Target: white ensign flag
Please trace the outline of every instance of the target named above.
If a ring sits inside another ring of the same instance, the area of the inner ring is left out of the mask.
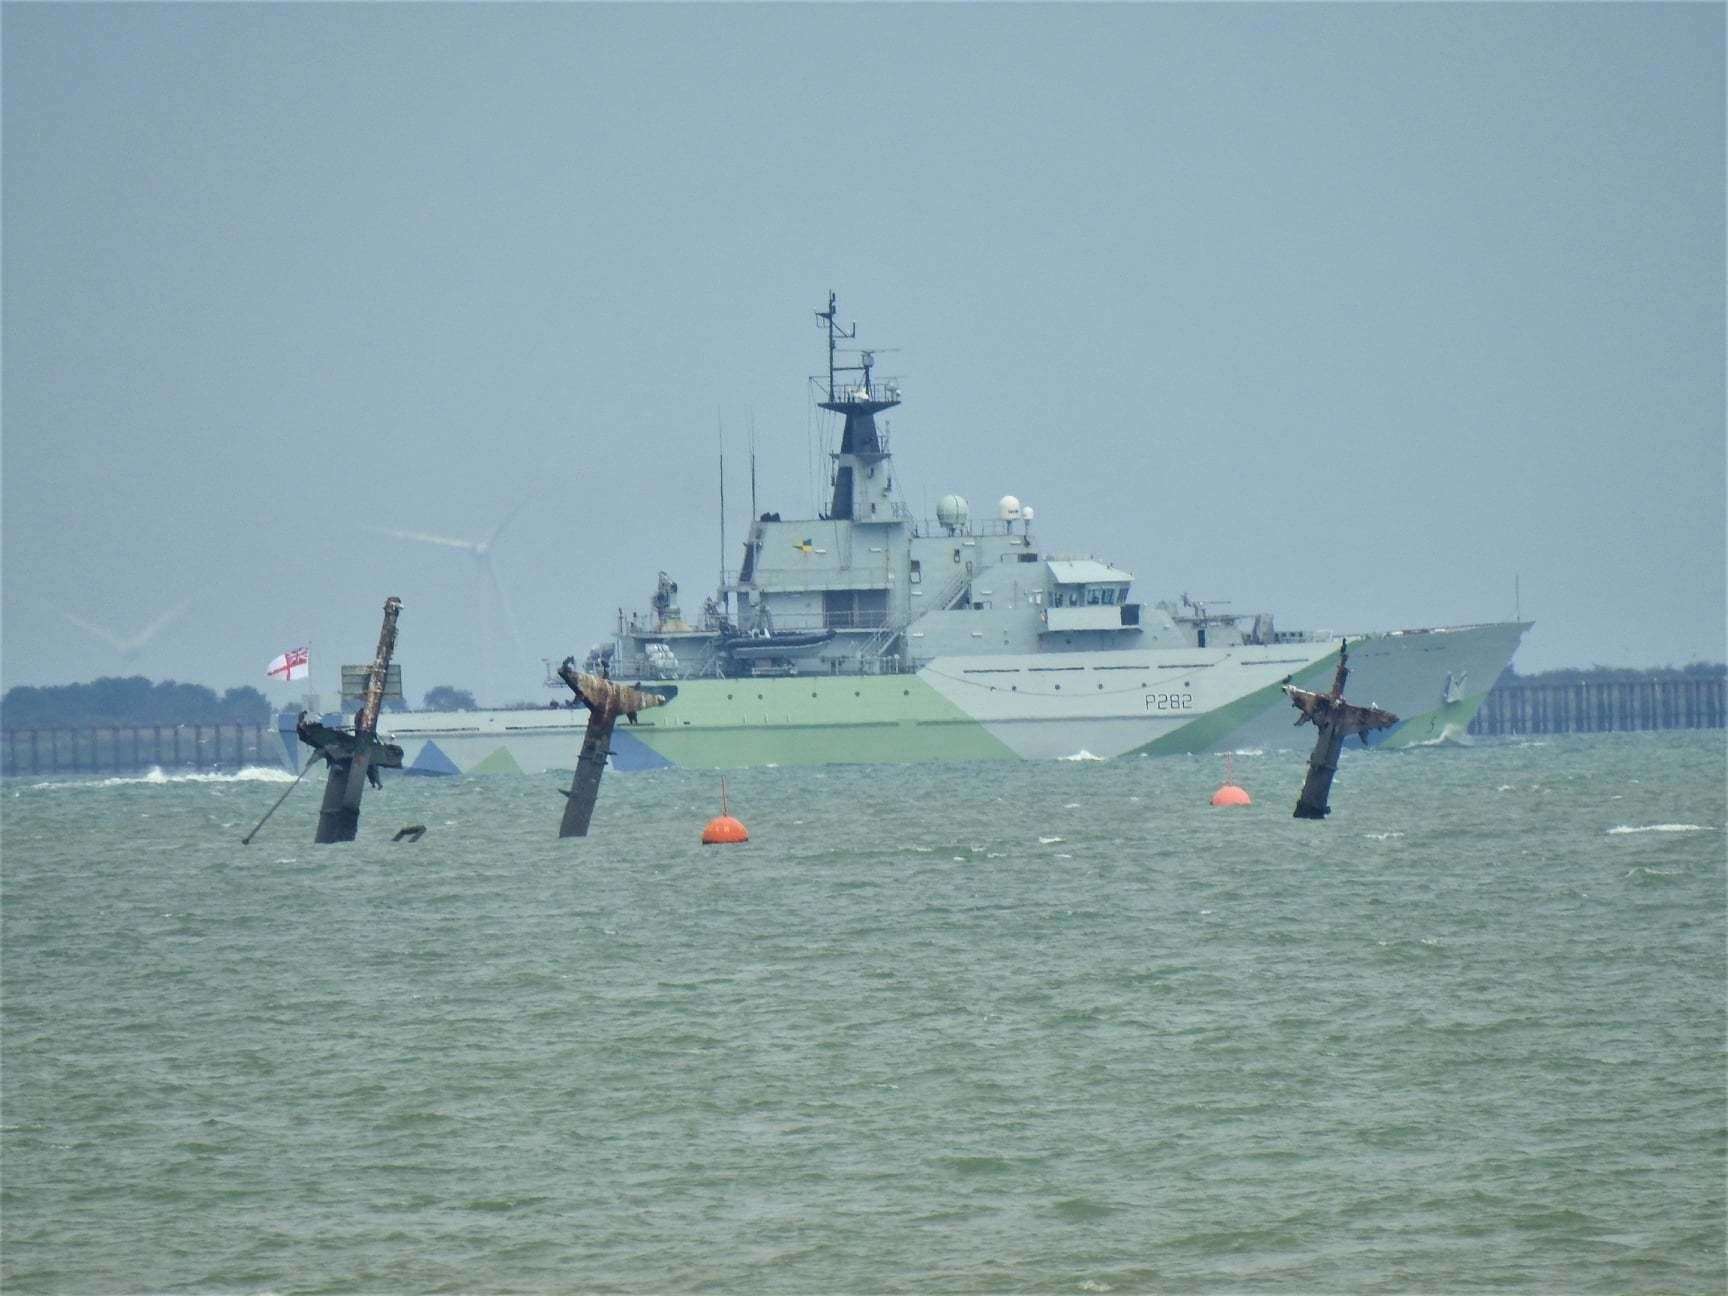
[[[290,650],[274,659],[267,668],[267,676],[287,682],[292,682],[307,678],[309,674],[309,649],[305,647]]]

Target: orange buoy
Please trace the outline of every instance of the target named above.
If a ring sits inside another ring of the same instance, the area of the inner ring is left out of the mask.
[[[748,842],[748,833],[742,822],[730,815],[726,792],[725,781],[722,777],[721,786],[722,814],[707,822],[701,836],[701,844],[735,844]]]
[[[1214,806],[1246,806],[1252,804],[1249,794],[1234,782],[1233,757],[1232,753],[1226,753],[1225,783],[1210,797],[1210,804]]]
[[[748,842],[748,834],[744,825],[737,819],[728,815],[714,817],[704,828],[701,838],[702,844],[731,844]]]

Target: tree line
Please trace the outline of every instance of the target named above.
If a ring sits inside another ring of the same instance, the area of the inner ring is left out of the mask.
[[[52,686],[16,686],[0,697],[0,729],[73,728],[78,727],[269,723],[276,709],[258,689],[247,686],[231,688],[220,695],[206,686],[169,680],[154,682],[142,676],[100,678],[91,682]],[[477,705],[471,692],[442,684],[429,691],[422,704],[426,710],[477,710]],[[384,709],[397,712],[405,709],[400,702],[387,702]]]
[[[220,694],[205,686],[168,680],[154,682],[142,676],[100,678],[91,682],[52,686],[18,686],[8,690],[0,700],[0,728],[17,729],[120,725],[125,726],[235,723],[258,724],[269,722],[273,710],[266,696],[250,686],[231,688]]]
[[[1695,662],[1682,667],[1631,668],[1602,666],[1556,668],[1530,674],[1521,674],[1509,666],[1498,679],[1497,687],[1510,687],[1526,685],[1561,685],[1674,681],[1718,679],[1728,675],[1728,664]]]

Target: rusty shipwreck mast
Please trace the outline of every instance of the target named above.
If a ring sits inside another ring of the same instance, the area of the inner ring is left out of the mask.
[[[617,718],[622,715],[633,725],[638,711],[666,704],[667,697],[575,669],[574,658],[566,658],[558,669],[559,676],[573,691],[579,701],[589,709],[589,716],[571,787],[568,792],[559,837],[586,837],[610,749],[610,740]]]
[[[1319,731],[1309,762],[1309,768],[1293,817],[1322,820],[1330,813],[1329,792],[1338,764],[1344,739],[1355,733],[1366,746],[1368,732],[1398,724],[1399,717],[1378,707],[1357,705],[1345,702],[1342,695],[1347,676],[1348,641],[1341,642],[1339,659],[1330,693],[1317,693],[1285,684],[1283,690],[1300,713],[1295,725],[1312,722]]]
[[[301,773],[241,842],[248,845],[319,759],[327,761],[327,778],[313,843],[317,844],[353,841],[357,835],[360,807],[366,784],[381,788],[378,768],[402,768],[403,748],[378,738],[376,731],[396,640],[396,624],[402,604],[394,595],[386,600],[380,636],[352,731],[325,725],[300,712],[296,726],[298,740],[315,749]],[[425,829],[416,827],[399,832],[395,840],[417,840]]]

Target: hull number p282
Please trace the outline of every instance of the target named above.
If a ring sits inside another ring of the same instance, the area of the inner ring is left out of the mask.
[[[1172,693],[1146,693],[1145,698],[1146,710],[1150,712],[1164,712],[1187,711],[1193,709],[1193,693]]]

